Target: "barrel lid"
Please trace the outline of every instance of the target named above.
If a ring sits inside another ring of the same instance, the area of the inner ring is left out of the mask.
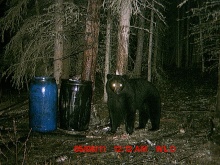
[[[92,84],[92,81],[88,81],[76,79],[62,79],[62,83],[66,84],[75,85],[81,85]]]
[[[33,80],[34,81],[55,81],[55,78],[54,77],[40,76],[38,77],[33,77],[32,81]]]

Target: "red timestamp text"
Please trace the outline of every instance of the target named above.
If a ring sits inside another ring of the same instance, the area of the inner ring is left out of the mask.
[[[121,153],[144,153],[148,152],[148,146],[146,145],[140,145],[142,146],[134,145],[135,146],[129,145],[124,146],[116,145],[114,147],[114,152]],[[107,152],[107,147],[105,146],[85,145],[77,145],[73,147],[73,151],[77,153],[100,153]],[[176,152],[176,147],[174,145],[168,146],[162,145],[159,145],[155,146],[155,152],[158,153],[171,153]]]
[[[86,145],[85,146],[81,145],[77,145],[73,147],[73,151],[76,152],[80,153],[83,152],[89,153],[106,152],[106,146],[92,146],[94,145],[90,146]]]

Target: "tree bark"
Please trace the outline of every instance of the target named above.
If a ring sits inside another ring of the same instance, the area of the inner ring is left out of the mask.
[[[214,119],[213,121],[217,132],[219,132],[220,128],[220,53],[219,55],[218,70],[218,83],[217,92],[216,105],[216,109],[215,114],[213,119]]]
[[[121,7],[119,15],[119,21],[118,40],[118,48],[116,64],[116,74],[117,74],[121,75],[126,74],[128,65],[128,56],[129,38],[130,25],[131,11],[131,5],[130,1],[126,1],[125,0],[121,1]]]
[[[180,66],[180,41],[179,43],[180,39],[180,20],[178,20],[177,23],[177,51],[176,64],[179,69]],[[178,9],[178,19],[180,19],[180,10],[178,7],[177,11]]]
[[[154,72],[156,74],[157,72],[156,68],[157,70],[157,64],[158,52],[158,48],[159,36],[158,32],[159,34],[158,26],[159,28],[159,23],[156,19],[155,33],[154,51],[153,64],[153,74]],[[156,76],[158,75],[154,75]]]
[[[151,81],[152,63],[152,58],[153,44],[153,40],[154,24],[154,8],[153,10],[154,6],[154,0],[152,0],[152,4],[151,15],[150,30],[149,43],[149,47],[148,62],[148,81]]]
[[[190,40],[190,34],[189,36],[190,32],[189,34],[190,28],[190,24],[189,26],[190,22],[189,18],[187,18],[186,21],[186,40],[185,38],[186,42],[185,40],[186,47],[185,45],[186,50],[185,57],[185,68],[188,68],[191,62],[190,59],[191,61],[190,56],[190,52],[189,48]],[[190,2],[189,0],[186,7],[187,9],[185,10],[189,11],[189,6]]]
[[[104,81],[105,79],[104,84],[104,102],[107,102],[107,94],[105,86],[107,82],[107,75],[109,72],[109,67],[110,69],[109,63],[110,65],[111,48],[111,30],[112,22],[110,10],[108,12],[107,18],[107,22],[106,37],[106,45],[105,60],[105,73],[104,75],[105,77]]]
[[[201,57],[202,58],[197,58],[197,61],[196,61],[198,64],[201,60],[202,64],[201,62],[202,73],[206,72],[205,71],[205,70],[204,61],[205,63],[204,58],[204,45],[203,40],[202,25],[202,20],[201,15],[200,13],[198,17],[199,21],[199,52],[200,52],[198,56],[197,54],[197,57]],[[197,2],[198,8],[200,8],[200,6],[201,6],[199,2]]]
[[[87,16],[86,25],[85,40],[86,44],[86,48],[84,52],[82,74],[82,80],[92,81],[93,83],[93,91],[94,89],[95,79],[96,59],[97,59],[98,47],[99,27],[99,13],[101,2],[101,0],[88,0]]]
[[[178,22],[177,29],[177,55],[176,64],[177,68],[180,68],[182,64],[182,60],[183,52],[182,54],[183,46],[183,41],[182,43],[183,38],[184,24],[182,20],[183,10],[182,8],[178,8],[177,11],[178,9],[178,20],[177,24]]]
[[[70,74],[70,57],[68,57],[64,59],[63,60],[62,74],[61,77],[63,79],[68,79]],[[64,43],[68,46],[69,46],[68,40],[67,42]],[[65,50],[66,50],[65,48],[64,52],[64,54],[69,54],[65,52],[68,52],[66,51]]]
[[[142,63],[143,50],[144,40],[144,30],[141,28],[144,28],[145,18],[144,20],[143,16],[139,16],[139,25],[140,29],[138,29],[137,40],[138,38],[137,44],[137,48],[136,59],[134,67],[134,73],[137,77],[141,75]]]
[[[61,14],[63,10],[63,0],[56,0],[57,6],[56,18],[55,23],[55,31],[56,37],[55,37],[54,54],[54,77],[56,80],[57,85],[60,85],[60,79],[62,74],[62,70],[63,64],[62,65],[63,49],[63,25],[62,18]]]
[[[216,113],[215,117],[219,118],[220,120],[220,54],[219,56],[218,71],[218,80],[217,95],[217,100],[216,109]]]

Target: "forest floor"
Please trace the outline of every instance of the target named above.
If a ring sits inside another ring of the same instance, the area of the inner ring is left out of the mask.
[[[168,75],[165,81],[157,85],[160,91],[162,100],[162,113],[160,130],[155,132],[150,132],[146,129],[142,130],[137,130],[130,136],[125,133],[124,124],[119,128],[116,134],[112,135],[107,133],[108,127],[108,114],[107,105],[102,103],[101,90],[96,93],[95,103],[92,109],[96,112],[98,117],[92,115],[89,130],[81,132],[65,131],[58,128],[56,131],[49,133],[38,133],[30,131],[28,125],[28,102],[27,95],[13,95],[3,100],[0,104],[0,164],[31,164],[29,165],[37,164],[47,165],[56,164],[93,164],[123,165],[132,164],[173,165],[197,164],[200,165],[207,164],[215,165],[220,164],[220,131],[216,129],[212,135],[212,124],[210,121],[214,114],[216,100],[217,78],[201,77],[195,73],[187,72],[180,72],[176,71],[175,73]],[[102,86],[95,89],[103,88]]]

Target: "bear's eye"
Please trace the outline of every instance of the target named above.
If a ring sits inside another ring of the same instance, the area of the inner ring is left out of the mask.
[[[114,87],[116,87],[116,84],[114,83],[111,85]]]
[[[122,85],[124,84],[120,84],[120,87],[124,86]]]

